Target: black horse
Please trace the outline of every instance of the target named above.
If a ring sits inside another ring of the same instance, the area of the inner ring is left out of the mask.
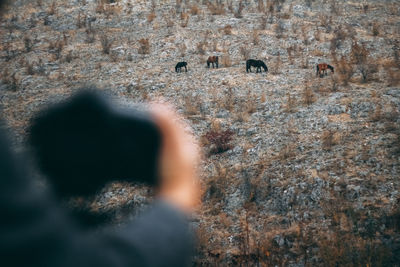
[[[262,72],[261,67],[263,68],[265,72],[268,72],[268,69],[265,63],[261,60],[258,60],[250,59],[246,61],[246,72],[251,72],[251,66],[256,67],[256,73],[261,72]]]
[[[181,72],[181,68],[183,67],[185,68],[185,72],[187,72],[187,62],[178,62],[175,67],[175,71],[178,73],[179,72]]]

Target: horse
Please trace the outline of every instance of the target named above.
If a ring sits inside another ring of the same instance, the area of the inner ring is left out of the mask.
[[[178,73],[179,72],[181,72],[181,68],[183,67],[185,68],[185,72],[187,72],[187,62],[178,62],[175,67],[175,71]]]
[[[207,67],[210,68],[210,64],[212,64],[213,69],[214,67],[214,63],[216,64],[216,68],[218,68],[218,60],[219,60],[218,56],[210,56],[207,61]]]
[[[256,73],[261,72],[262,72],[261,67],[263,68],[265,72],[268,72],[268,69],[265,63],[261,60],[258,60],[250,59],[246,61],[246,72],[251,72],[251,66],[256,67]]]
[[[318,73],[320,77],[326,76],[327,74],[327,70],[330,69],[333,74],[334,72],[334,67],[332,67],[332,66],[325,63],[320,63],[322,64],[317,64],[316,68],[317,72],[316,71],[316,76],[318,76]]]

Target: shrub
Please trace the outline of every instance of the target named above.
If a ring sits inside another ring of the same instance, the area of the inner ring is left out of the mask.
[[[199,42],[196,46],[197,48],[197,52],[201,55],[204,55],[205,53],[205,48],[206,42],[204,41]]]
[[[260,41],[259,34],[260,33],[256,30],[254,30],[252,34],[252,40],[254,45],[258,45]]]
[[[230,57],[228,53],[224,53],[224,54],[221,58],[221,62],[224,67],[230,67],[232,66],[232,62]]]
[[[18,88],[18,81],[16,77],[16,73],[15,72],[10,75],[10,74],[8,70],[9,69],[5,69],[3,73],[3,75],[2,79],[3,83],[7,85],[8,89],[15,92]]]
[[[195,4],[193,4],[190,8],[190,13],[193,15],[197,15],[201,12],[200,11],[199,7]]]
[[[244,5],[242,0],[240,0],[237,10],[234,12],[234,16],[237,18],[241,18],[243,17],[242,13],[244,8]]]
[[[291,113],[291,112],[295,112],[296,110],[296,99],[293,97],[288,93],[287,96],[287,102],[285,106],[285,111]]]
[[[222,1],[216,1],[216,3],[214,3],[208,2],[208,8],[212,15],[221,15],[225,14],[225,11],[224,4],[222,4]]]
[[[147,20],[150,24],[156,17],[156,15],[154,11],[150,12],[147,16]]]
[[[284,25],[282,21],[280,19],[275,26],[275,33],[277,38],[279,39],[283,37],[283,34],[285,31]]]
[[[227,35],[233,34],[232,33],[232,26],[230,25],[226,25],[223,29],[224,33]]]
[[[352,60],[355,65],[362,75],[362,82],[366,83],[369,77],[370,79],[370,75],[376,73],[378,70],[377,65],[373,63],[369,60],[369,52],[366,47],[365,44],[360,45],[356,42],[354,42],[352,46],[351,54]]]
[[[332,147],[332,146],[336,144],[336,141],[334,137],[335,132],[331,130],[327,130],[323,132],[321,136],[322,147],[326,150],[330,150]]]
[[[353,75],[355,71],[355,70],[352,64],[351,65],[351,61],[344,56],[343,55],[339,61],[338,60],[337,67],[338,73],[342,84],[346,86],[349,82]]]
[[[205,138],[207,139],[210,144],[210,153],[213,154],[217,154],[222,153],[232,148],[232,144],[231,146],[230,142],[232,139],[233,135],[233,131],[229,130],[211,130],[205,134]]]
[[[23,39],[26,52],[30,52],[31,51],[33,46],[32,41],[28,36],[25,36],[24,39]]]
[[[245,60],[249,59],[250,55],[250,50],[243,46],[241,47],[240,48],[240,54],[243,56],[244,60]]]
[[[148,39],[143,38],[139,40],[140,48],[139,46],[138,53],[141,54],[149,54],[150,52],[150,43]]]
[[[303,101],[305,105],[310,105],[315,102],[315,96],[311,88],[306,85],[304,88],[303,93]]]

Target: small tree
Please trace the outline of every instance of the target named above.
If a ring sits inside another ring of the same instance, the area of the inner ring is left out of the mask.
[[[369,52],[365,45],[365,44],[360,45],[355,41],[352,46],[351,54],[351,58],[353,63],[360,72],[362,76],[362,82],[366,83],[371,74],[376,73],[378,69],[377,68],[376,64],[371,63],[369,57]]]

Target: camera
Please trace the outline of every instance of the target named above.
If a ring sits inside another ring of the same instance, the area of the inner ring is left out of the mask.
[[[28,143],[37,165],[41,171],[48,179],[56,194],[61,197],[82,196],[89,196],[94,194],[106,184],[112,181],[140,182],[153,186],[158,183],[158,157],[162,140],[160,131],[149,113],[138,109],[121,108],[108,97],[98,91],[86,89],[64,101],[41,111],[32,119],[28,132]]]

